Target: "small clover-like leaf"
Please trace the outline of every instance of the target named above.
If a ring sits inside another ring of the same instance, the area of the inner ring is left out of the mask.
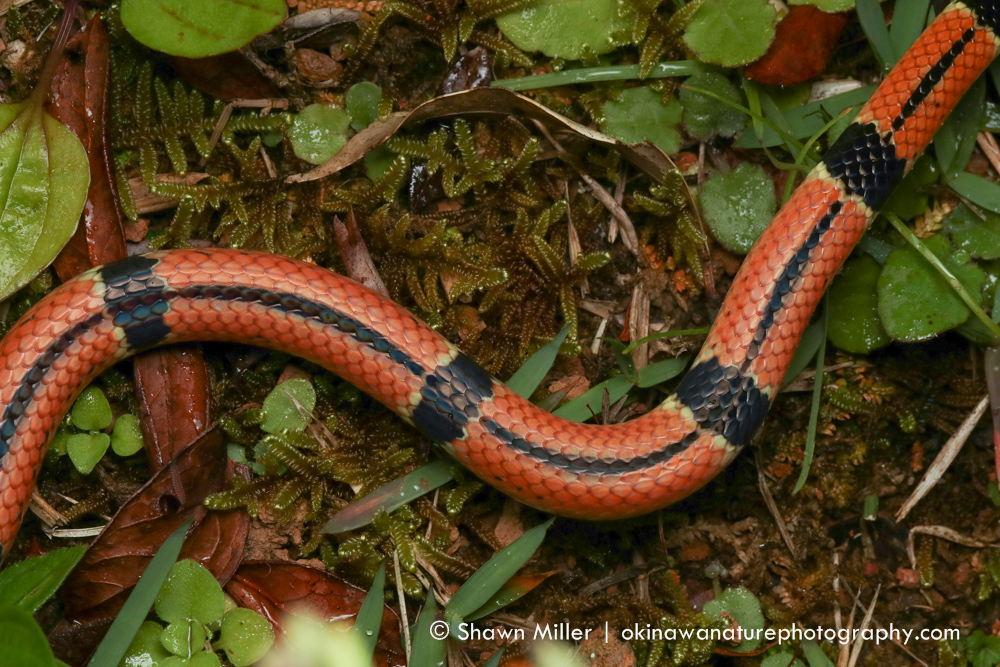
[[[963,204],[957,207],[947,216],[943,222],[944,229],[950,233],[955,247],[967,251],[972,257],[990,260],[1000,258],[1000,215],[984,208],[978,214],[967,206]]]
[[[269,32],[284,19],[286,12],[285,0],[123,0],[120,11],[122,24],[135,39],[148,47],[173,55],[191,58],[201,58],[235,50],[249,43],[254,37]]]
[[[679,93],[679,98],[684,110],[684,124],[691,136],[700,140],[705,140],[715,135],[732,137],[746,125],[747,116],[741,111],[688,87],[706,90],[714,93],[737,104],[744,104],[739,91],[726,77],[716,72],[707,71],[698,73],[688,78]]]
[[[89,474],[107,451],[110,444],[110,436],[104,433],[74,433],[67,438],[67,452],[76,469],[83,474]]]
[[[200,622],[194,621],[171,622],[162,632],[160,640],[164,648],[172,654],[187,657],[194,651],[200,650],[207,638],[205,628]]]
[[[154,621],[145,621],[139,628],[118,667],[152,667],[158,665],[171,655],[164,648],[160,641],[164,628]]]
[[[822,11],[829,13],[846,12],[855,8],[855,0],[790,0],[789,5],[813,5]]]
[[[312,164],[321,164],[336,155],[346,143],[346,132],[351,122],[351,116],[343,109],[321,104],[311,104],[297,114],[288,131],[289,136],[296,156]]]
[[[170,623],[181,623],[194,620],[207,624],[217,621],[222,617],[225,609],[225,598],[221,587],[211,573],[203,566],[191,560],[182,560],[174,564],[157,597],[155,604],[156,613],[161,619]]]
[[[720,597],[705,603],[703,610],[706,615],[716,617],[724,612],[729,614],[739,624],[740,628],[747,630],[762,630],[764,626],[764,618],[759,600],[748,590],[741,587],[726,589]],[[733,649],[738,652],[747,652],[756,649],[760,642],[760,635],[753,639],[746,639]]]
[[[138,418],[134,415],[126,413],[120,416],[116,422],[111,437],[111,447],[118,456],[129,456],[136,453],[142,449],[144,443],[141,429]]]
[[[85,389],[74,403],[71,412],[72,424],[81,430],[89,431],[103,430],[111,424],[113,418],[110,405],[102,390],[91,385]]]
[[[229,660],[236,667],[244,667],[260,660],[272,646],[274,641],[274,631],[269,621],[262,616],[248,609],[238,608],[227,612],[222,621],[219,641],[214,644],[214,648],[224,650]]]
[[[776,209],[776,200],[772,181],[761,168],[746,162],[729,172],[715,175],[703,184],[702,203],[706,222],[719,243],[731,251],[746,254],[772,219]]]
[[[302,431],[308,423],[299,406],[308,414],[316,407],[316,393],[314,388],[308,380],[301,378],[293,378],[282,383],[275,387],[265,399],[262,408],[263,420],[260,427],[266,432],[274,434],[285,430]]]
[[[378,105],[383,93],[379,86],[371,82],[364,81],[353,85],[347,92],[345,98],[346,109],[351,118],[351,127],[359,131],[365,128],[378,118]]]
[[[643,86],[625,90],[619,100],[610,100],[605,103],[604,110],[605,119],[601,126],[602,131],[627,144],[650,141],[668,154],[675,154],[680,149],[681,137],[677,127],[683,112],[680,103],[675,99],[664,105],[660,94],[647,87]]]
[[[834,280],[828,292],[829,319],[828,328],[828,338],[837,347],[850,353],[865,354],[889,343],[890,339],[883,326],[878,311],[877,283],[882,267],[871,257],[865,256],[848,262]]]
[[[608,53],[616,48],[628,32],[629,22],[619,14],[619,0],[536,0],[519,9],[497,16],[496,23],[505,36],[523,51],[540,51],[548,56],[576,60],[588,53],[598,55]]]
[[[764,55],[774,38],[775,32],[776,10],[765,0],[706,0],[688,24],[683,40],[702,62],[718,64],[727,67],[734,67],[750,63]]]
[[[883,325],[890,336],[897,340],[913,342],[925,340],[964,322],[970,315],[969,309],[942,276],[913,248],[905,247],[893,251],[888,257],[878,280],[878,308]],[[955,253],[946,238],[939,235],[926,240],[926,245],[965,287],[971,294],[979,294],[985,281],[985,274],[980,268],[965,261],[969,256],[965,253]]]

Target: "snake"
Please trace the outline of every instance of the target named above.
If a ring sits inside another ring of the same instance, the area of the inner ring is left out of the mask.
[[[671,396],[639,418],[615,424],[578,423],[553,416],[496,379],[442,335],[390,299],[317,265],[265,253],[223,248],[167,250],[138,255],[82,273],[53,290],[18,321],[0,343],[0,557],[8,553],[25,514],[51,438],[76,397],[101,371],[133,354],[159,345],[195,341],[223,341],[249,344],[286,352],[314,362],[357,386],[434,441],[479,478],[522,503],[558,515],[587,520],[614,520],[650,513],[690,495],[723,470],[750,441],[775,398],[800,339],[822,295],[891,192],[923,152],[947,116],[1000,49],[1000,0],[966,0],[950,3],[905,52],[847,127],[796,189],[742,262],[699,354]]]

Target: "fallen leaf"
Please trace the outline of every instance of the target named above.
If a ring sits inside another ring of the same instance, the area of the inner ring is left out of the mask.
[[[278,88],[266,77],[243,55],[238,50],[220,55],[194,59],[177,56],[171,58],[171,63],[184,81],[193,87],[209,95],[225,101],[274,98],[280,95]]]
[[[824,71],[828,61],[848,21],[849,15],[845,13],[826,13],[811,5],[794,5],[777,26],[775,39],[762,57],[744,68],[744,75],[749,79],[769,85],[794,85],[812,80]]]

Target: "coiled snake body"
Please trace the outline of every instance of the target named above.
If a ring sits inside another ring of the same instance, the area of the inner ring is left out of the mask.
[[[614,425],[589,425],[560,420],[520,397],[403,308],[349,280],[312,265],[263,254],[233,250],[183,250],[152,253],[88,271],[56,289],[21,319],[0,344],[0,557],[8,552],[22,519],[50,439],[75,397],[102,369],[140,350],[180,341],[220,340],[248,343],[286,351],[322,365],[358,386],[435,440],[483,480],[524,503],[562,515],[586,519],[614,519],[647,513],[683,498],[709,481],[747,444],[775,396],[802,333],[822,294],[893,188],[925,148],[952,108],[1000,49],[1000,0],[969,0],[951,3],[904,55],[859,114],[788,201],[745,259],[700,354],[672,397],[638,420]]]

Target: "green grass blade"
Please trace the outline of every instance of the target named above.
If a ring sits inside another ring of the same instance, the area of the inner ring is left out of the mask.
[[[878,0],[857,0],[856,7],[861,25],[878,60],[884,72],[896,63],[896,54],[885,22],[885,18]]]
[[[837,116],[847,109],[864,104],[875,90],[876,86],[865,86],[787,110],[783,114],[787,125],[797,139],[806,140],[822,128],[827,119]],[[764,137],[761,142],[753,133],[746,132],[733,144],[739,148],[777,147],[783,143],[783,139],[769,124],[764,130]]]
[[[62,583],[86,552],[85,545],[57,550],[13,564],[0,572],[0,605],[9,604],[16,605],[32,614],[54,594]]]
[[[823,323],[818,321],[807,328],[801,337],[799,345],[790,363],[784,379],[783,388],[804,370],[815,356],[819,347],[825,341],[825,328]]]
[[[568,69],[560,72],[516,78],[495,80],[491,85],[495,87],[502,87],[515,91],[532,90],[567,85],[586,84],[607,81],[615,81],[641,79],[640,64],[630,65]],[[647,78],[666,78],[690,76],[706,69],[700,62],[688,61],[663,62],[656,65]]]
[[[338,512],[324,527],[322,533],[334,534],[356,529],[367,525],[380,510],[390,513],[401,506],[441,486],[454,478],[456,464],[450,461],[438,460],[417,469],[403,477],[383,486]]]
[[[544,540],[547,531],[555,519],[551,518],[546,522],[527,531],[523,535],[496,554],[470,577],[455,594],[445,608],[446,617],[463,619],[487,603],[528,560],[532,557]]]
[[[90,661],[87,667],[106,667],[118,665],[124,656],[136,633],[148,614],[170,570],[177,560],[193,518],[189,518],[172,534],[168,537],[150,562]]]
[[[647,388],[652,387],[667,381],[679,375],[686,368],[693,355],[682,355],[682,356],[649,364],[638,371],[637,386],[641,388]]]
[[[502,659],[505,649],[500,649],[492,655],[483,667],[499,667],[501,659]]]
[[[610,403],[614,403],[624,397],[634,385],[634,381],[625,376],[621,375],[609,379],[593,387],[580,396],[554,411],[552,415],[577,422],[583,422],[602,412],[604,390],[608,390]]]
[[[930,0],[898,0],[894,9],[892,23],[889,29],[889,34],[895,56],[897,61],[920,35],[927,22]]]
[[[1000,214],[1000,186],[979,176],[964,172],[947,180],[947,185],[953,189],[956,193],[973,203]]]
[[[698,328],[692,329],[663,331],[652,334],[630,344],[622,350],[623,355],[631,352],[639,346],[662,338],[691,335],[708,335],[710,328]],[[604,339],[610,341],[614,339]]]
[[[358,642],[363,647],[365,658],[363,665],[371,664],[378,638],[383,616],[385,575],[385,562],[383,561],[365,598],[357,615],[352,631]]]
[[[524,398],[530,398],[551,368],[557,357],[560,348],[569,333],[570,327],[566,325],[555,338],[531,356],[506,383],[508,387]]]
[[[437,610],[436,600],[432,591],[428,591],[427,600],[412,630],[412,647],[410,667],[444,667],[446,658],[446,642],[442,639],[437,639],[432,636],[432,625],[435,621]]]
[[[823,383],[827,332],[828,310],[824,305],[823,313],[820,322],[822,335],[820,344],[816,353],[816,370],[805,451],[800,475],[792,493],[798,493],[804,485],[807,480],[814,452],[816,435]]]

